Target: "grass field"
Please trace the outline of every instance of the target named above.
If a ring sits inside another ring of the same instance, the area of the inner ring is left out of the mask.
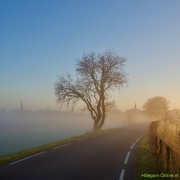
[[[43,151],[47,150],[51,148],[72,142],[89,137],[106,133],[114,131],[120,128],[109,128],[111,129],[99,130],[94,132],[94,131],[84,134],[84,135],[72,137],[67,139],[55,142],[41,146],[29,149],[17,152],[17,153],[10,154],[2,156],[0,156],[0,165],[3,164],[8,163],[14,161],[18,159],[24,158],[31,155],[42,152]],[[122,126],[121,128],[123,128]]]

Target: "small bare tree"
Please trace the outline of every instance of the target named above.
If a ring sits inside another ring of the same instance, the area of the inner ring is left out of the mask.
[[[134,115],[132,111],[126,111],[125,116],[126,120],[128,121],[128,125],[132,125],[134,122]]]
[[[113,49],[109,49],[102,54],[97,55],[94,53],[87,54],[89,55],[84,54],[81,59],[79,57],[77,60],[77,66],[76,71],[77,75],[77,79],[75,80],[72,79],[70,74],[60,76],[58,80],[55,84],[55,95],[57,98],[57,102],[62,106],[71,107],[73,111],[73,109],[77,104],[77,103],[81,101],[85,103],[85,107],[80,110],[84,111],[87,110],[90,112],[91,116],[94,121],[94,130],[101,129],[105,121],[106,115],[107,110],[112,109],[116,106],[114,101],[110,101],[110,96],[109,92],[118,88],[118,89],[128,83],[127,75],[124,71],[124,66],[127,59],[119,56]]]

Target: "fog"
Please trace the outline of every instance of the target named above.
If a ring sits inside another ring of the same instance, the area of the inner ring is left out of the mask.
[[[93,127],[93,121],[88,113],[83,113],[56,111],[44,110],[33,112],[35,111],[23,110],[15,110],[7,112],[0,110],[0,155],[3,155],[13,153],[22,150],[61,140],[86,133],[92,131]],[[115,110],[117,111],[108,112],[106,120],[103,129],[116,127],[120,127],[129,124],[125,116],[125,113],[123,113],[119,110]],[[139,122],[145,118],[142,118],[138,117]]]

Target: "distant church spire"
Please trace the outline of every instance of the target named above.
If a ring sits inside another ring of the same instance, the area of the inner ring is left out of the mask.
[[[23,110],[22,100],[21,103],[20,110]]]
[[[135,102],[134,110],[136,110],[136,104]]]

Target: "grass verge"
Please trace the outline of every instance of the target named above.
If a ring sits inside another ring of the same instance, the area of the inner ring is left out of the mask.
[[[28,149],[14,153],[2,156],[0,156],[0,165],[17,160],[23,158],[24,158],[31,155],[44,151],[58,146],[79,140],[89,137],[91,137],[97,135],[103,134],[114,131],[120,128],[111,128],[109,129],[94,131],[90,132],[83,135],[73,137],[63,140],[40,146],[34,148]],[[123,128],[122,126],[121,128]]]
[[[159,174],[160,172],[161,166],[160,164],[156,162],[156,160],[154,156],[152,156],[152,152],[150,148],[150,146],[148,140],[148,133],[146,133],[146,134],[143,138],[140,145],[138,153],[137,167],[136,179],[137,180],[151,179],[151,178],[142,177],[142,174]],[[158,178],[154,178],[152,179],[157,179]],[[161,177],[160,179],[162,179]]]

